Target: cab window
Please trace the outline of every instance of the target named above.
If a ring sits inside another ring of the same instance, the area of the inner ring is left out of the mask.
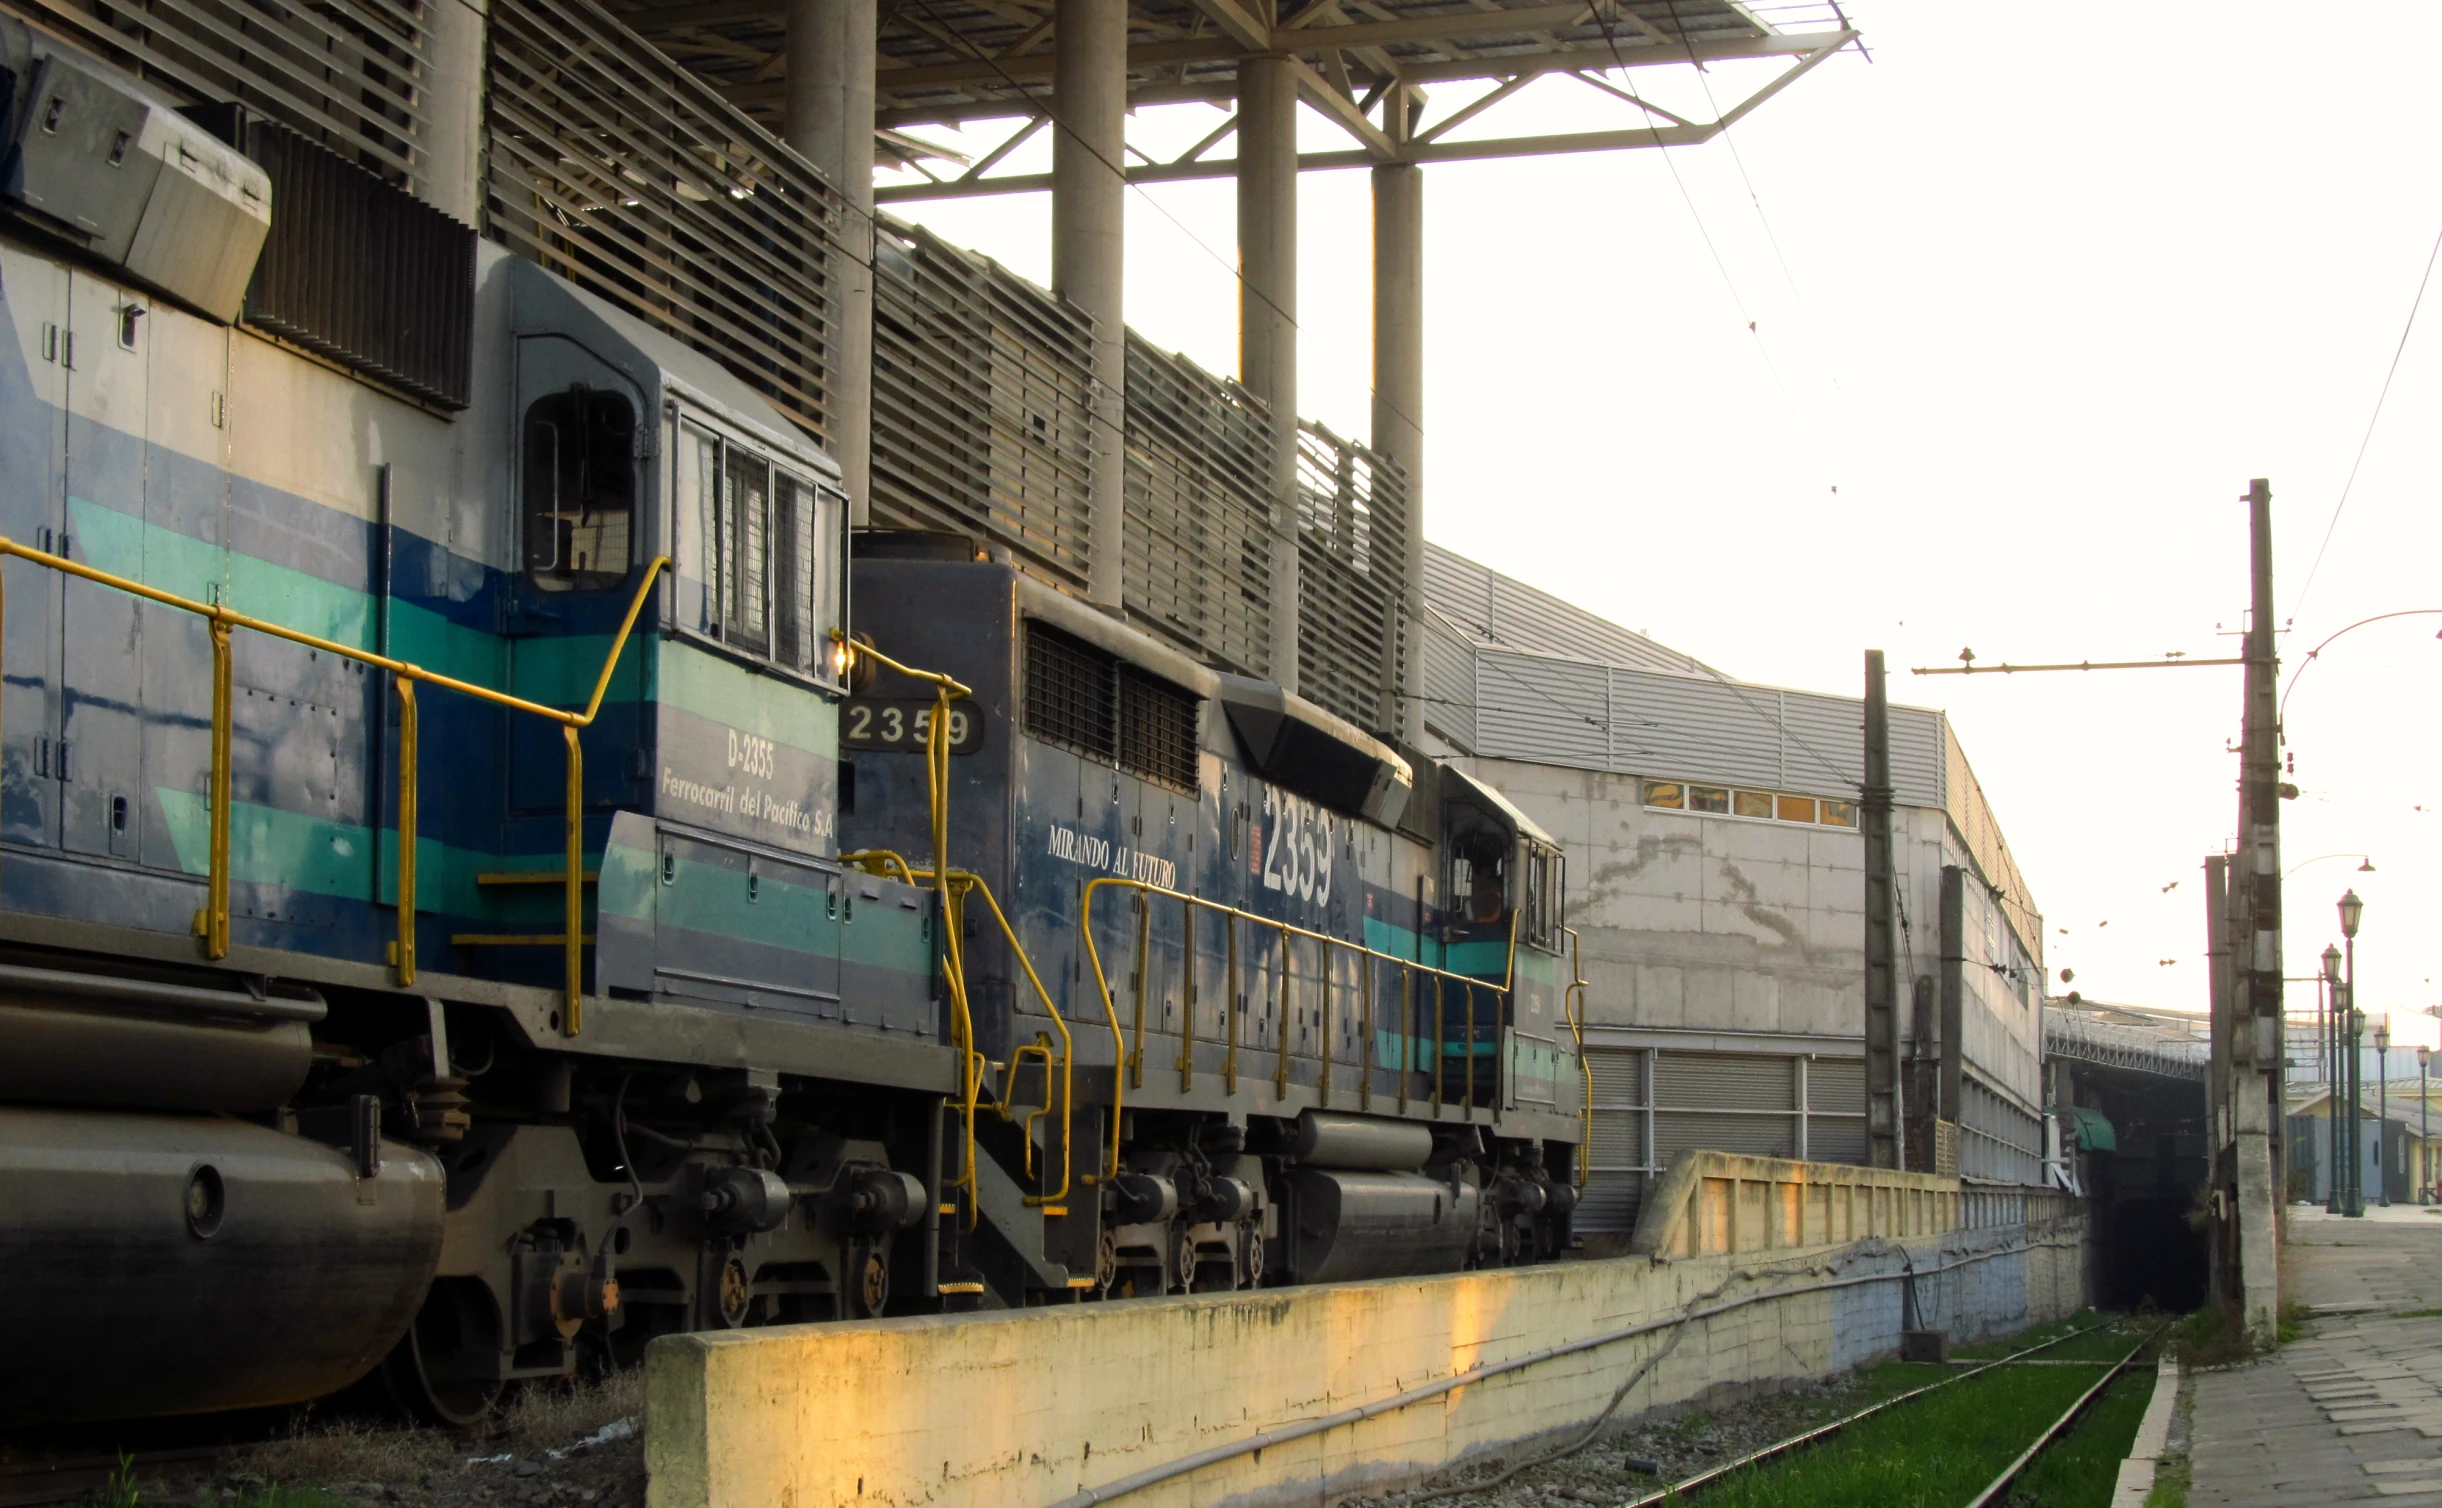
[[[537,587],[554,591],[598,590],[619,585],[628,577],[635,493],[635,411],[627,396],[575,384],[565,391],[544,395],[529,406],[525,418],[523,451],[524,551],[527,576]]]
[[[801,475],[753,447],[691,423],[681,423],[676,451],[676,493],[682,550],[705,587],[703,631],[732,649],[792,670],[835,681],[831,645],[847,629],[843,583],[845,500],[838,490]]]

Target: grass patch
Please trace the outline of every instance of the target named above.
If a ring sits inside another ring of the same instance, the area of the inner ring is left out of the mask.
[[[2161,1462],[2154,1485],[2146,1498],[2144,1508],[2187,1508],[2192,1470],[2191,1462],[2185,1457]]]
[[[2442,1317],[2442,1308],[2425,1308],[2394,1312],[2391,1317],[2399,1319],[2413,1319]]]
[[[2122,1374],[2093,1402],[2071,1431],[2039,1456],[2013,1486],[2007,1502],[2014,1508],[2107,1508],[2115,1490],[2120,1464],[2127,1458],[2157,1381],[2153,1372],[2132,1371]]]
[[[1840,1508],[1863,1503],[1882,1508],[1953,1508],[1982,1488],[2095,1381],[2098,1374],[2082,1368],[2006,1367],[1969,1378],[1917,1402],[1861,1422],[1813,1448],[1743,1470],[1698,1494],[1703,1508]],[[2113,1471],[2136,1427],[2132,1416],[2121,1434]],[[2114,1326],[2121,1355],[2135,1337]],[[2075,1499],[2048,1497],[2027,1502],[2066,1503]],[[2138,1392],[2135,1415],[2142,1415],[2146,1394]],[[2023,1336],[2009,1349],[2021,1349],[2032,1341]],[[2108,1449],[2098,1436],[2092,1451]]]
[[[1995,1360],[2049,1340],[2104,1323],[2102,1317],[2090,1310],[2081,1312],[1998,1339],[1951,1346],[1950,1356],[1964,1360]],[[2074,1354],[2069,1346],[2060,1346],[2040,1354],[2046,1357],[2065,1357]],[[2110,1353],[2114,1359],[2127,1348],[2123,1343],[2117,1352]]]

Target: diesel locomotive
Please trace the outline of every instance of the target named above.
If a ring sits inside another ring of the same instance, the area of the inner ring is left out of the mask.
[[[361,1382],[443,1422],[478,1418],[510,1383],[627,1362],[670,1331],[1320,1282],[1546,1259],[1566,1249],[1585,1102],[1558,845],[1490,788],[1265,683],[1216,671],[956,536],[851,530],[837,467],[776,409],[712,360],[468,233],[459,321],[468,371],[461,399],[418,391],[241,312],[266,226],[314,207],[273,198],[261,144],[26,28],[7,35],[0,245],[0,1275],[0,1425],[301,1401]]]

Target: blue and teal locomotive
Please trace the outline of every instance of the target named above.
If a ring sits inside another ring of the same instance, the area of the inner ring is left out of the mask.
[[[295,321],[236,317],[259,249],[291,210],[267,171],[354,174],[292,139],[220,128],[36,32],[7,37],[9,171],[0,189],[0,537],[0,1334],[47,1363],[0,1376],[0,1422],[16,1424],[293,1402],[369,1378],[434,1418],[471,1420],[517,1379],[559,1377],[673,1331],[1372,1277],[1542,1259],[1566,1248],[1583,1104],[1556,844],[1489,788],[1263,683],[1217,672],[957,537],[850,530],[837,468],[771,405],[715,362],[403,198],[383,212],[440,270],[440,379],[404,377]]]

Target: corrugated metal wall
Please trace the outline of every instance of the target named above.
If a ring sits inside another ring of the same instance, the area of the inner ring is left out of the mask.
[[[1428,621],[1423,634],[1427,725],[1446,740],[1476,755],[1659,777],[1738,783],[1852,797],[1863,782],[1862,700],[1737,683],[1718,677],[1643,670],[1474,644],[1443,622]],[[1943,806],[1947,730],[1941,714],[1923,708],[1892,707],[1893,775],[1897,799],[1906,806]]]
[[[1682,1150],[1702,1149],[1833,1162],[1862,1162],[1865,1152],[1863,1059],[1805,1057],[1788,1054],[1589,1046],[1586,1056],[1595,1080],[1589,1183],[1574,1224],[1587,1235],[1618,1235],[1631,1231],[1645,1192]]]
[[[1552,595],[1428,541],[1425,550],[1425,585],[1428,604],[1464,633],[1508,648],[1617,665],[1701,674],[1704,670],[1692,659]]]

